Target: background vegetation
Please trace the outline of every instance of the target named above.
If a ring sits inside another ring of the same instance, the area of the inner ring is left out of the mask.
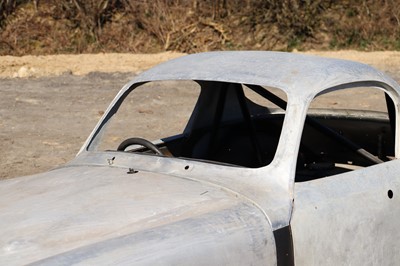
[[[371,50],[400,50],[400,0],[238,0],[0,0],[0,55],[49,54],[62,53],[133,52],[149,53],[170,50],[184,52],[195,52],[211,50],[233,50],[254,49],[263,50],[348,49]]]

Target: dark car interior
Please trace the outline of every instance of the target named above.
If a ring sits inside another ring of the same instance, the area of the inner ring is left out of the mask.
[[[163,139],[162,143],[157,145],[133,138],[124,141],[117,149],[122,151],[131,145],[138,144],[144,146],[133,152],[147,152],[165,156],[170,156],[205,161],[238,167],[246,167],[257,168],[270,164],[274,158],[281,133],[286,107],[286,101],[266,88],[256,85],[219,82],[198,81],[201,87],[201,91],[194,111],[183,134]],[[296,181],[301,182],[354,170],[390,160],[394,158],[394,127],[395,115],[393,101],[386,95],[385,99],[388,112],[384,114],[375,112],[366,112],[331,110],[314,114],[311,109],[306,120],[297,160]],[[245,90],[250,90],[269,102],[269,106],[263,106],[246,97]]]

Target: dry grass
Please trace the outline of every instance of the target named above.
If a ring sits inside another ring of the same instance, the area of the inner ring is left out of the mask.
[[[211,50],[246,49],[281,50],[303,49],[341,49],[346,48],[367,50],[400,49],[400,0],[382,0],[378,1],[368,0],[313,0],[167,0],[0,0],[0,54],[5,55],[108,52],[156,52],[168,50],[187,52],[195,52]]]

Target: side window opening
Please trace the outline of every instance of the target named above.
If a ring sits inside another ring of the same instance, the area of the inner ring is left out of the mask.
[[[388,161],[394,158],[394,141],[395,115],[393,101],[380,89],[371,87],[363,88],[358,87],[330,92],[316,97],[311,104],[307,114],[300,145],[296,170],[296,182],[307,181],[355,170]]]

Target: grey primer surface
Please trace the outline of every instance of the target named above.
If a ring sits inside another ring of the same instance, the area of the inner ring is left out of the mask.
[[[400,90],[397,83],[372,67],[354,62],[279,52],[213,52],[190,55],[167,62],[142,73],[122,88],[73,161],[48,173],[0,181],[0,265],[69,265],[73,264],[88,265],[112,264],[131,265],[381,265],[396,265],[400,261],[399,200],[399,153],[398,107]],[[212,84],[232,84],[227,87],[226,106],[233,106],[235,84],[255,85],[277,88],[286,93],[288,100],[280,138],[273,160],[265,166],[248,168],[197,160],[112,151],[99,151],[97,147],[106,125],[128,93],[144,83],[163,80],[195,80],[202,86],[202,93],[183,135],[191,133],[195,128],[206,124],[214,114],[208,112],[213,99],[222,89]],[[393,160],[360,169],[305,182],[295,182],[297,157],[309,104],[317,95],[350,87],[372,87],[384,91],[394,103],[393,123],[396,134]]]

